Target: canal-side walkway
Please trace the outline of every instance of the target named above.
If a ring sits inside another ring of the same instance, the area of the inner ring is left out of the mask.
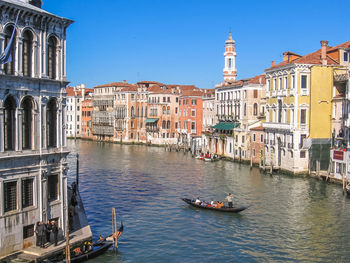
[[[36,246],[32,246],[22,250],[6,258],[0,259],[0,262],[9,262],[13,263],[22,262],[39,262],[44,259],[51,258],[61,254],[65,252],[66,244],[65,238],[63,236],[59,236],[59,238],[57,246],[54,245],[53,235],[51,235],[51,241],[47,247],[43,248]],[[75,208],[75,214],[73,218],[73,224],[71,227],[69,238],[69,242],[71,250],[76,247],[80,246],[86,241],[92,241],[92,234],[90,226],[89,226],[85,211],[80,194],[78,191],[76,197],[78,205]],[[72,193],[71,189],[68,189],[68,197],[70,197]]]

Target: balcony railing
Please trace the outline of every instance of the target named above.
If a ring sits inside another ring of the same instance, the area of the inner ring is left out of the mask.
[[[263,128],[272,129],[286,130],[290,130],[292,127],[292,125],[287,123],[280,123],[270,122],[266,122],[264,123],[263,124]]]
[[[147,127],[146,130],[146,132],[159,132],[159,128],[155,127],[157,128],[149,127]]]

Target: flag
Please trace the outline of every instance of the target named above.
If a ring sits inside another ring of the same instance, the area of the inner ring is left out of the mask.
[[[12,44],[15,33],[18,20],[19,14],[21,12],[18,12],[15,23],[11,37],[9,43],[8,42],[7,46],[4,51],[0,56],[0,64],[4,64],[8,63],[12,61],[12,57],[11,52]]]

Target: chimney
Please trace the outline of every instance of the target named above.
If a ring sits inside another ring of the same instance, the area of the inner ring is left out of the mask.
[[[327,53],[326,55],[327,51],[327,47],[328,41],[322,40],[321,42],[320,40],[321,46],[321,59],[322,65],[327,65],[327,57],[326,59]]]
[[[123,80],[123,83],[126,83],[126,80]]]
[[[275,65],[275,61],[272,61],[272,67],[276,66]]]
[[[289,63],[289,59],[288,52],[283,52],[283,61],[288,61]]]

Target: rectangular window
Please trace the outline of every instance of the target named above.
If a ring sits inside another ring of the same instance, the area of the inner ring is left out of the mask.
[[[256,140],[256,134],[254,132],[253,137],[253,142],[257,141]]]
[[[307,87],[307,76],[306,75],[302,75],[301,78],[301,89],[306,89]]]
[[[167,102],[171,103],[170,102],[170,97],[167,97]]]
[[[302,124],[306,124],[306,109],[301,109],[300,122]]]
[[[26,226],[23,227],[23,239],[24,239],[34,236],[34,224]]]
[[[258,98],[258,90],[254,90],[253,92],[253,96],[254,98]]]
[[[179,113],[178,112],[178,108],[176,106],[175,108],[175,114]]]
[[[4,212],[8,212],[10,211],[17,210],[17,181],[14,181],[10,182],[5,182],[4,185]]]
[[[346,52],[344,52],[344,61],[348,61],[348,53]]]
[[[131,94],[131,101],[134,101],[135,97],[135,95],[133,94]]]
[[[196,110],[191,110],[191,116],[194,117],[196,116]]]
[[[256,155],[256,152],[254,148],[253,150],[253,157],[257,156]]]
[[[163,102],[166,102],[166,97],[163,97]]]
[[[245,136],[242,136],[242,142],[243,144],[245,140]]]
[[[275,79],[273,79],[273,90],[276,90],[277,82],[277,80]]]
[[[196,99],[192,99],[191,101],[191,105],[196,105],[197,103],[196,104]]]
[[[306,151],[300,151],[300,158],[305,158],[306,156]]]
[[[176,97],[176,103],[180,102],[179,101],[178,97]]]
[[[197,123],[193,122],[191,124],[191,129],[194,130],[196,129],[196,124]]]
[[[281,91],[283,87],[282,86],[282,78],[279,78],[279,88]]]
[[[49,202],[53,201],[58,200],[59,186],[58,179],[58,175],[51,175],[49,176],[48,177],[48,200]]]
[[[30,179],[23,179],[22,182],[22,208],[33,206],[33,189],[34,179],[32,178],[28,178]]]
[[[261,134],[260,137],[260,142],[263,142],[263,134]]]

